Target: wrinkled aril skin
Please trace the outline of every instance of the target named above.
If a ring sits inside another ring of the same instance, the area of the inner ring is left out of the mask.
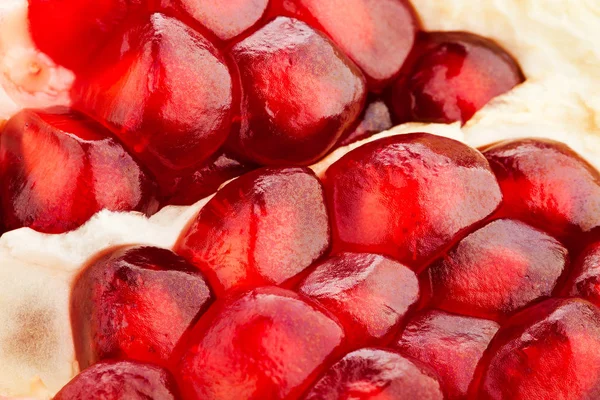
[[[312,25],[325,31],[340,47],[364,72],[367,78],[370,91],[380,91],[398,75],[415,42],[416,34],[420,27],[420,22],[410,2],[405,0],[291,0],[296,3],[300,18]]]
[[[356,127],[355,127],[342,136],[340,142],[340,146],[344,146],[367,138],[373,135],[392,128],[393,126],[390,112],[385,102],[379,99],[374,99],[367,104],[363,113],[363,115]]]
[[[325,314],[293,292],[273,287],[264,287],[241,295],[217,302],[193,329],[189,336],[189,343],[175,369],[177,378],[184,398],[188,400],[255,399],[295,399],[305,390],[307,385],[332,361],[333,354],[338,352],[344,338],[342,328]]]
[[[121,33],[115,36],[97,56],[89,69],[76,80],[72,93],[74,105],[114,131],[128,149],[138,157],[157,176],[159,183],[170,178],[178,171],[199,166],[215,152],[227,138],[231,127],[233,94],[233,82],[223,55],[202,35],[175,19],[156,13],[143,22],[134,21]]]
[[[416,121],[442,123],[448,123],[458,121],[465,123],[480,109],[495,97],[507,92],[525,80],[517,62],[503,49],[491,40],[467,32],[433,32],[420,34],[408,66],[410,71],[395,82],[392,88],[392,106],[398,122]]]
[[[551,299],[529,308],[517,314],[504,324],[492,341],[480,366],[480,378],[475,381],[470,394],[470,399],[476,400],[500,399],[523,400],[540,399],[591,400],[600,398],[600,309],[585,300],[575,299]]]
[[[566,283],[562,291],[565,296],[579,297],[590,301],[600,308],[600,243],[594,243],[583,251],[575,261],[571,269],[571,274]]]
[[[85,399],[108,400],[181,400],[173,378],[168,371],[156,366],[127,361],[119,362],[101,362],[81,372],[56,395],[52,400],[80,400]]]
[[[443,400],[444,396],[438,380],[428,372],[408,359],[393,351],[365,348],[348,354],[329,369],[316,383],[304,398],[304,400],[331,400],[350,399],[371,400],[404,399],[435,400]]]
[[[520,219],[547,232],[569,244],[580,241],[582,234],[597,231],[600,224],[600,173],[566,145],[555,141],[544,139],[518,139],[505,141],[489,147],[483,152],[497,177],[504,196],[503,208],[501,214],[513,218]]]
[[[166,365],[177,342],[193,321],[207,309],[213,299],[210,289],[199,271],[180,257],[168,250],[150,247],[123,247],[102,256],[85,269],[75,282],[71,302],[71,313],[77,358],[80,367],[85,368],[103,359],[127,359]]]
[[[246,174],[223,187],[203,208],[189,228],[182,233],[175,251],[189,260],[206,274],[217,294],[235,288],[256,287],[268,284],[279,284],[301,272],[324,254],[330,246],[330,226],[322,186],[313,172],[305,168],[263,168]]]
[[[0,139],[0,176],[2,219],[7,229],[16,229],[25,226],[44,233],[61,233],[75,229],[84,223],[97,212],[103,209],[115,211],[139,211],[152,215],[158,208],[155,182],[111,135],[106,129],[81,115],[62,108],[42,111],[24,110],[13,117],[5,126]]]
[[[231,51],[238,66],[242,85],[242,103],[240,129],[234,132],[229,144],[234,151],[250,160],[263,165],[307,165],[318,160],[330,150],[341,136],[360,116],[366,97],[365,79],[359,69],[326,37],[301,21],[284,17],[279,17],[274,20],[233,47]]]
[[[568,252],[556,239],[519,221],[509,220],[497,220],[472,233],[460,242],[449,253],[429,267],[428,272],[431,285],[431,306],[460,314],[497,320],[501,319],[539,299],[551,296],[552,292],[566,268],[568,261]]]
[[[444,389],[447,400],[460,400],[466,398],[469,386],[473,378],[477,365],[489,343],[500,326],[496,323],[488,320],[455,315],[435,310],[429,310],[416,315],[408,324],[403,331],[397,344],[398,349],[404,354],[423,363],[436,372]]]
[[[501,199],[500,189],[484,157],[474,149],[454,140],[423,133],[416,133],[386,138],[362,146],[348,153],[327,170],[324,183],[331,213],[334,251],[369,252],[388,255],[417,270],[439,255],[463,235],[465,230],[488,216],[499,206]]]
[[[319,303],[338,318],[344,327],[348,341],[353,348],[357,348],[372,344],[383,343],[385,339],[403,319],[412,305],[419,299],[419,287],[416,275],[407,267],[386,257],[373,254],[343,253],[325,260],[316,267],[300,285],[299,292]]]

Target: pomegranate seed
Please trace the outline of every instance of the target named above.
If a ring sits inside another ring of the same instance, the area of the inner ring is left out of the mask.
[[[60,400],[100,399],[105,400],[146,400],[150,399],[161,400],[175,400],[179,398],[175,383],[171,375],[165,370],[156,366],[125,361],[119,362],[105,362],[99,363],[85,370],[78,375],[59,392],[53,399]]]
[[[13,117],[6,125],[0,139],[0,185],[3,194],[1,198],[3,222],[8,230],[25,226],[45,233],[61,233],[77,228],[100,210],[127,211],[135,210],[150,214],[156,212],[158,203],[155,197],[156,186],[152,179],[105,129],[80,115],[63,108],[43,111],[25,110]]]
[[[344,339],[341,327],[318,309],[302,300],[297,294],[280,288],[264,287],[215,304],[194,328],[189,336],[190,340],[176,369],[176,374],[185,399],[288,399],[297,398],[316,375],[324,369]]]
[[[581,234],[589,232],[600,226],[600,174],[590,165],[564,144],[546,139],[519,139],[501,142],[486,149],[484,153],[497,177],[504,196],[502,215],[520,219],[549,233],[569,243],[580,241]]]
[[[153,171],[160,181],[171,178],[179,170],[199,166],[222,145],[230,131],[232,112],[232,80],[224,58],[210,42],[198,33],[177,20],[160,14],[154,14],[144,24],[135,23],[127,28],[123,35],[116,36],[98,56],[89,71],[76,81],[73,91],[74,103],[82,110],[111,128],[129,149]]]
[[[439,382],[431,374],[396,352],[385,350],[367,348],[350,353],[330,368],[306,395],[305,400],[373,399],[402,399],[439,400],[444,399]]]
[[[458,121],[466,122],[480,109],[495,97],[501,95],[524,81],[524,77],[517,62],[503,49],[491,40],[467,32],[434,32],[421,35],[415,46],[415,53],[410,72],[395,83],[392,89],[392,103],[394,112],[400,122],[417,121],[447,123]]]
[[[402,333],[397,345],[401,352],[423,363],[436,372],[444,389],[447,400],[460,400],[466,398],[469,386],[473,378],[478,363],[491,340],[499,328],[499,324],[488,320],[459,316],[435,310],[420,313],[411,320]]]
[[[587,300],[600,307],[600,243],[594,243],[583,251],[573,264],[571,274],[563,290],[563,294],[567,296],[579,297]]]
[[[367,138],[373,135],[392,128],[393,125],[390,112],[384,101],[377,99],[370,102],[366,107],[362,117],[358,125],[343,136],[339,146],[344,146]]]
[[[179,339],[195,318],[204,312],[212,300],[211,292],[202,275],[192,266],[168,250],[149,247],[123,247],[104,255],[87,267],[74,285],[71,302],[71,312],[77,357],[80,367],[85,368],[103,359],[126,359],[165,364]]]
[[[317,266],[300,285],[299,292],[316,301],[337,317],[344,327],[348,341],[355,349],[370,344],[383,343],[386,338],[402,320],[411,306],[416,303],[419,297],[419,287],[417,277],[411,270],[399,263],[379,255],[369,254],[344,253],[328,259]]]
[[[510,319],[497,333],[484,357],[479,380],[475,382],[471,399],[524,399],[594,399],[600,397],[600,310],[589,302],[577,299],[551,299],[522,311]]]
[[[550,236],[521,222],[510,220],[497,220],[474,232],[461,241],[454,249],[430,267],[428,271],[431,284],[431,303],[434,307],[460,314],[498,320],[537,300],[551,295],[568,262],[568,252],[559,242]]]
[[[228,184],[215,195],[200,212],[188,230],[183,232],[175,251],[188,259],[206,274],[218,294],[233,288],[261,286],[267,284],[279,284],[301,272],[324,254],[330,243],[329,222],[321,184],[312,171],[305,168],[289,168],[285,169],[265,168],[248,173]]]
[[[442,253],[471,226],[491,214],[500,204],[501,194],[496,181],[485,159],[480,153],[457,141],[423,133],[417,133],[386,138],[362,146],[347,154],[328,169],[325,178],[325,186],[331,211],[335,251],[368,252],[388,255],[417,270]]]
[[[366,91],[364,77],[358,69],[330,40],[301,21],[280,16],[232,48],[232,54],[239,68],[243,90],[241,128],[232,136],[230,145],[236,152],[255,162],[265,165],[287,164],[306,165],[318,160],[330,150],[345,130],[351,126],[359,116],[365,101]]]

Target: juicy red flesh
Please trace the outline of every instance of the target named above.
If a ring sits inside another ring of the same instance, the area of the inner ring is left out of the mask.
[[[442,400],[444,396],[436,377],[394,351],[366,348],[348,354],[328,370],[305,396],[304,400],[328,400],[351,399],[371,400],[401,399]]]
[[[297,3],[301,15],[307,22],[323,29],[358,66],[362,69],[366,76],[371,90],[378,91],[382,89],[396,77],[408,56],[415,41],[417,30],[421,27],[418,18],[409,1],[401,0],[293,0]]]
[[[368,252],[388,255],[416,269],[420,269],[425,263],[437,256],[462,235],[464,230],[491,214],[500,204],[501,194],[497,183],[485,159],[480,153],[457,141],[422,133],[391,137],[367,144],[347,154],[329,168],[325,176],[325,186],[331,213],[334,251]]]
[[[342,344],[344,338],[342,328],[325,314],[293,292],[273,287],[265,287],[216,303],[206,315],[201,318],[189,336],[189,342],[176,368],[176,376],[185,399],[296,399],[311,381],[322,371]]]
[[[0,139],[0,176],[2,219],[7,229],[15,229],[25,226],[46,233],[62,233],[79,227],[98,211],[105,209],[116,211],[139,211],[149,214],[156,212],[158,203],[155,197],[157,184],[104,128],[76,113],[61,108],[46,111],[24,110],[12,118],[5,126]]]
[[[474,232],[458,243],[456,247],[429,268],[429,282],[431,282],[431,303],[434,307],[461,314],[498,320],[539,299],[551,296],[552,292],[566,268],[568,261],[568,252],[556,239],[521,222],[512,220],[497,220]]]
[[[371,254],[344,253],[332,257],[319,264],[302,283],[299,288],[299,292],[317,302],[337,317],[344,327],[349,344],[354,348],[380,343],[394,330],[406,315],[409,309],[419,298],[419,285],[416,275],[408,268],[397,262],[383,256]]]
[[[583,298],[591,302],[600,307],[600,243],[594,243],[584,250],[575,261],[571,269],[571,274],[563,289],[563,295]]]
[[[301,21],[284,17],[279,17],[234,46],[231,51],[239,69],[242,86],[242,98],[241,121],[238,132],[233,132],[230,145],[236,152],[257,163],[264,165],[306,165],[318,160],[330,150],[345,130],[351,126],[359,116],[365,101],[366,89],[363,75],[353,63],[326,37]]]
[[[183,232],[175,251],[189,260],[206,274],[218,294],[234,288],[261,286],[268,284],[279,284],[301,272],[324,254],[330,243],[330,232],[328,216],[321,184],[312,171],[305,168],[264,168],[246,174],[225,186],[203,208],[187,231]]]
[[[213,299],[211,292],[202,275],[191,265],[168,250],[150,247],[124,247],[103,256],[88,266],[75,282],[71,302],[71,312],[77,359],[81,368],[85,368],[103,359],[128,359],[165,365],[179,339],[195,319],[205,311]]]
[[[567,146],[558,142],[542,139],[519,139],[501,142],[485,149],[484,153],[497,177],[504,196],[502,215],[517,218],[548,232],[554,236],[567,242],[579,241],[581,234],[597,230],[600,225],[600,174],[589,164]]]
[[[201,165],[209,157],[223,144],[229,133],[231,125],[233,98],[233,85],[231,76],[223,55],[203,36],[177,20],[160,14],[154,14],[142,24],[136,21],[121,34],[115,36],[97,56],[91,68],[79,77],[73,89],[73,99],[77,107],[112,129],[130,151],[146,164],[159,179],[170,178],[177,171]]]
[[[589,302],[577,299],[551,299],[532,307],[512,317],[498,332],[492,341],[481,365],[480,378],[474,384],[471,398],[484,400],[489,399],[557,399],[572,400],[600,398],[600,310]]]
[[[415,47],[416,54],[412,62],[411,70],[408,75],[397,81],[392,88],[392,105],[397,118],[400,122],[416,121],[446,123],[458,121],[466,122],[480,109],[495,97],[503,94],[524,81],[524,77],[516,61],[504,50],[491,40],[473,34],[462,32],[434,32],[422,35]]]
[[[458,400],[466,398],[469,386],[473,378],[478,363],[491,340],[500,326],[492,321],[455,315],[435,310],[423,312],[414,317],[405,328],[397,344],[398,349],[404,354],[421,362],[436,372],[444,389],[447,400]]]
[[[377,99],[368,103],[358,124],[355,128],[351,130],[343,136],[340,142],[340,146],[344,146],[367,138],[373,135],[389,129],[393,127],[390,111],[384,101]]]
[[[77,400],[86,399],[119,400],[125,399],[130,400],[175,400],[180,399],[175,381],[168,371],[156,366],[127,361],[119,362],[105,362],[99,363],[83,371],[57,393],[53,400]]]

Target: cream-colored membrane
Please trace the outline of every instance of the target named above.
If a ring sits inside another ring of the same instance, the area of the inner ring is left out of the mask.
[[[600,49],[595,42],[600,35],[600,4],[595,0],[564,1],[514,0],[412,0],[427,30],[465,30],[493,38],[516,56],[528,78],[527,82],[493,101],[462,128],[458,125],[407,124],[375,136],[368,141],[391,135],[422,131],[450,137],[477,146],[507,138],[530,136],[553,138],[567,143],[600,169]],[[80,229],[63,235],[44,235],[25,228],[6,233],[0,239],[0,396],[23,396],[44,399],[55,393],[77,372],[68,312],[69,285],[87,260],[102,249],[118,244],[135,243],[171,248],[182,230],[207,201],[206,199],[190,207],[168,207],[149,219],[135,213],[100,212]],[[25,0],[1,0],[0,8],[0,121],[24,107],[69,103],[67,91],[73,78],[70,72],[56,66],[33,47],[27,31]],[[361,142],[336,151],[312,168],[320,175],[334,162]]]

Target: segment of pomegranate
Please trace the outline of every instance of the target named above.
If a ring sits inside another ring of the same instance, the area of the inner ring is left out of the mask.
[[[329,168],[325,176],[325,186],[331,211],[335,251],[371,252],[388,255],[418,270],[462,236],[465,230],[489,215],[497,208],[501,200],[500,189],[485,159],[480,153],[457,141],[424,133],[416,133],[386,138],[366,144],[347,154]]]
[[[317,374],[324,369],[344,340],[342,328],[335,322],[316,308],[303,300],[293,292],[273,287],[265,287],[216,303],[198,323],[189,336],[190,340],[176,368],[176,375],[185,399],[296,399]]]
[[[204,312],[212,300],[211,292],[202,275],[192,266],[169,250],[150,247],[122,247],[101,257],[88,266],[75,282],[71,300],[71,313],[77,358],[80,366],[84,368],[104,359],[127,359],[162,364],[166,363],[179,339],[197,316]]]
[[[416,276],[411,270],[399,263],[383,256],[371,254],[343,253],[326,260],[317,266],[300,285],[299,292],[316,301],[337,317],[344,327],[348,341],[354,349],[371,344],[381,344],[384,340],[402,320],[410,307],[417,302],[419,295],[419,284]]]
[[[510,319],[498,332],[492,341],[481,365],[480,379],[474,383],[471,399],[515,399],[557,399],[572,400],[600,398],[600,310],[589,302],[578,299],[551,299],[522,311]]]
[[[340,146],[345,146],[354,142],[365,139],[373,135],[389,129],[393,126],[389,109],[383,100],[376,99],[370,101],[364,110],[363,115],[358,125],[343,136],[340,142]]]
[[[409,53],[415,41],[416,33],[420,26],[417,15],[408,0],[295,0],[303,11],[308,11],[302,15],[308,22],[320,27],[331,36],[336,43],[353,59],[364,72],[367,77],[370,90],[379,91],[397,76]]]
[[[589,164],[564,144],[547,139],[519,139],[505,141],[486,148],[484,153],[497,177],[504,196],[502,215],[517,218],[546,231],[568,243],[579,241],[582,234],[596,230],[600,225],[600,174]]]
[[[306,395],[304,400],[328,400],[351,399],[371,400],[400,399],[440,400],[444,398],[440,385],[436,378],[419,366],[394,351],[366,348],[348,354],[329,369]]]
[[[431,306],[460,314],[498,320],[537,300],[551,295],[568,262],[568,252],[557,240],[546,234],[521,222],[512,220],[497,220],[474,232],[461,241],[457,246],[441,259],[435,262],[428,270],[431,287]]]
[[[233,93],[232,79],[224,58],[210,42],[198,33],[177,20],[160,14],[153,14],[148,20],[128,26],[124,33],[115,36],[97,56],[86,74],[76,80],[72,93],[74,103],[83,111],[110,127],[129,149],[134,153],[160,178],[164,176],[170,177],[177,170],[198,166],[217,150],[227,137],[231,126]]]
[[[573,264],[571,275],[568,280],[563,289],[563,294],[567,296],[580,297],[589,301],[600,307],[600,243],[593,243],[580,254]]]
[[[279,284],[302,271],[323,255],[330,245],[330,231],[327,211],[321,184],[312,171],[305,168],[265,168],[248,173],[226,185],[205,205],[189,228],[183,232],[175,251],[188,259],[206,274],[217,293],[234,288],[259,286],[267,284]]]
[[[436,372],[444,389],[447,400],[458,400],[466,398],[469,386],[473,378],[478,363],[491,340],[500,326],[496,323],[488,320],[459,316],[435,310],[423,312],[413,318],[406,327],[399,338],[397,345],[401,352],[423,363]]]
[[[361,72],[330,40],[303,22],[285,17],[279,17],[233,47],[231,51],[238,65],[243,88],[241,122],[240,130],[234,133],[230,144],[235,151],[251,160],[264,165],[284,164],[305,165],[317,160],[330,150],[342,134],[358,117],[362,109],[366,95],[365,81]]]
[[[131,400],[176,400],[180,398],[174,380],[168,371],[156,366],[127,361],[119,362],[101,362],[83,371],[64,387],[53,399],[58,400],[76,400],[87,399],[120,400],[124,399]]]
[[[25,110],[13,117],[5,126],[0,139],[0,176],[2,219],[7,229],[14,229],[25,226],[45,233],[62,233],[76,228],[84,223],[94,214],[102,209],[117,211],[128,211],[135,210],[150,214],[155,213],[159,205],[155,198],[156,186],[152,179],[105,129],[80,115],[69,110],[61,108],[43,111]]]
[[[392,88],[392,103],[394,112],[400,122],[417,121],[447,123],[457,121],[466,122],[480,109],[496,96],[503,94],[524,81],[524,77],[517,62],[503,49],[493,41],[474,34],[463,32],[432,32],[421,35],[415,47],[414,63],[408,75],[397,81]]]

